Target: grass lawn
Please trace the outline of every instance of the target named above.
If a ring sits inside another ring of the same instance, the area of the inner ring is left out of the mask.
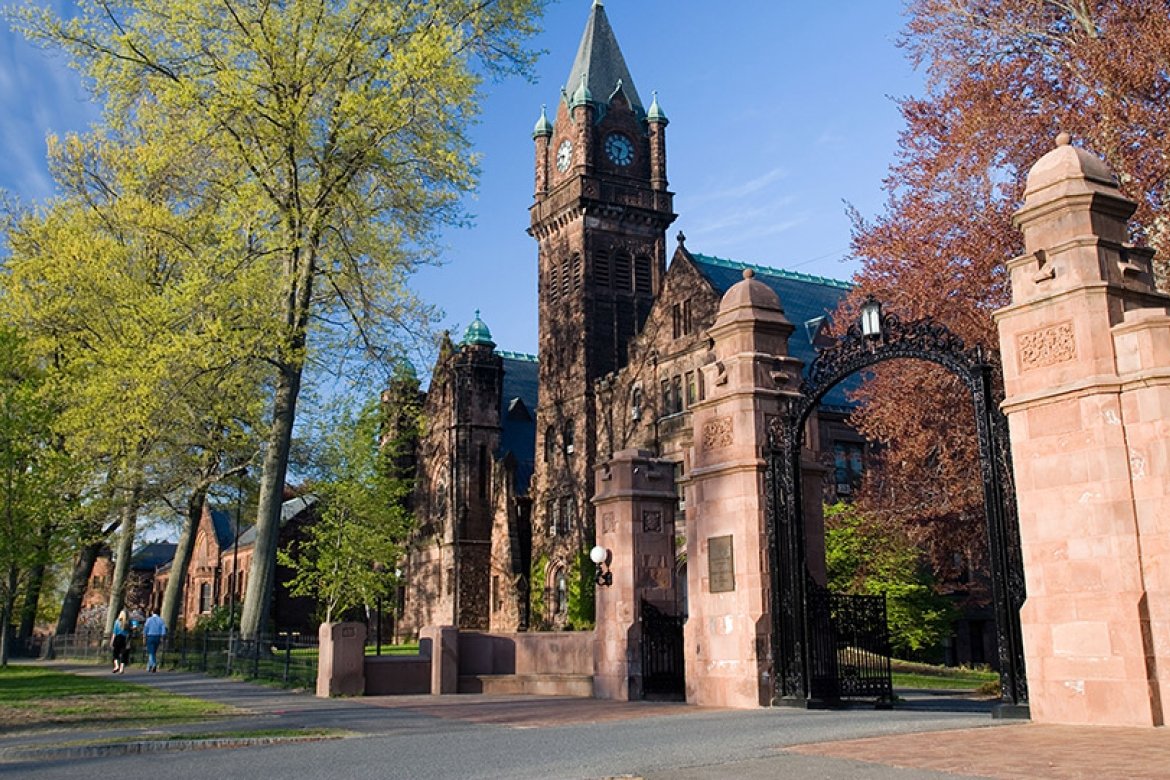
[[[995,671],[938,666],[893,660],[891,663],[894,688],[899,688],[965,690],[991,694],[998,690],[999,675]]]
[[[164,692],[150,687],[126,683],[117,678],[82,676],[49,669],[22,665],[0,668],[0,732],[64,726],[82,728],[150,725],[196,721],[227,716],[247,714],[244,710],[221,704]]]

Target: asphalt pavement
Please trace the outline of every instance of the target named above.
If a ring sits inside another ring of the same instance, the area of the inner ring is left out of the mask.
[[[240,707],[247,715],[183,727],[193,733],[254,732],[259,729],[326,729],[346,737],[266,744],[246,739],[167,744],[166,750],[156,752],[151,738],[183,731],[180,727],[13,733],[0,733],[0,775],[42,780],[98,773],[126,780],[166,777],[196,780],[261,779],[407,778],[414,780],[449,778],[566,779],[633,778],[684,780],[786,778],[937,780],[971,777],[1021,778],[1028,777],[1141,777],[1144,765],[1163,774],[1170,752],[1164,729],[1138,730],[1131,748],[1122,751],[1129,768],[1077,765],[1092,774],[1074,774],[1054,759],[1072,741],[1085,743],[1085,733],[1056,735],[1034,724],[991,719],[986,704],[958,698],[919,695],[894,710],[812,711],[786,708],[729,710],[656,702],[625,703],[555,697],[493,696],[421,696],[330,699],[200,674],[128,670],[125,680]],[[96,750],[54,747],[82,739],[123,739],[121,747]],[[108,675],[106,668],[56,663],[54,667],[85,674]],[[997,747],[1014,739],[1015,761],[1006,762]],[[1047,752],[1029,749],[1041,737],[1048,738]],[[1092,733],[1116,741],[1117,732],[1098,729]],[[1023,774],[1004,773],[1003,767],[1013,763]]]

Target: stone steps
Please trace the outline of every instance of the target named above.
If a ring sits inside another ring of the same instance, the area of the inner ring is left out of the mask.
[[[514,695],[518,694],[556,696],[593,697],[592,675],[574,674],[505,674],[503,675],[460,675],[458,689],[459,693],[498,694]]]

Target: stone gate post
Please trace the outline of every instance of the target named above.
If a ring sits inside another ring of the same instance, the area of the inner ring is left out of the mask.
[[[787,339],[793,330],[775,293],[747,270],[744,279],[726,292],[709,335],[714,341],[714,361],[703,368],[707,397],[692,406],[695,440],[688,494],[688,619],[684,630],[687,700],[696,704],[752,708],[772,703],[769,551],[764,497],[768,419],[781,412],[784,396],[800,383],[801,363],[788,355]],[[819,517],[819,491],[814,516]]]
[[[1036,721],[1077,724],[1162,725],[1170,698],[1170,333],[1169,298],[1154,292],[1150,252],[1126,246],[1127,222],[1136,206],[1120,194],[1114,175],[1099,158],[1073,146],[1063,133],[1054,149],[1038,161],[1028,174],[1024,204],[1014,217],[1024,234],[1026,253],[1008,263],[1013,302],[995,315],[999,332],[1018,506],[1027,596],[1021,615],[1032,718]]]
[[[594,502],[597,518],[596,541],[610,552],[608,565],[613,584],[597,586],[593,696],[604,699],[633,700],[642,699],[640,604],[644,600],[672,615],[675,607],[674,570],[674,510],[677,500],[673,485],[673,464],[654,458],[651,452],[631,449],[615,453],[611,460],[597,468]]]

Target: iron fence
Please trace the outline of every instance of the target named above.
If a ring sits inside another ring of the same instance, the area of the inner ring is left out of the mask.
[[[319,650],[317,636],[283,632],[254,638],[245,638],[234,632],[183,631],[165,638],[159,650],[159,662],[162,669],[195,671],[218,676],[235,676],[250,680],[261,680],[279,683],[288,687],[313,687],[316,683]],[[95,662],[110,660],[109,642],[99,631],[52,637],[48,657]],[[130,664],[146,660],[141,636],[135,635],[130,642]]]

